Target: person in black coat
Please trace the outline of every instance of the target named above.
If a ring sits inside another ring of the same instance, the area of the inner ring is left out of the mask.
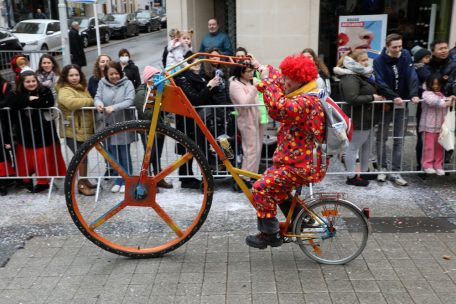
[[[215,77],[208,81],[200,74],[201,65],[199,64],[191,67],[187,70],[183,72],[174,79],[176,83],[183,91],[193,106],[210,105],[219,84],[219,79]],[[204,136],[197,127],[193,119],[177,115],[176,116],[176,128],[184,133],[190,138],[195,140],[199,146],[206,150]],[[194,178],[186,177],[188,178],[180,178],[182,188],[200,189],[200,181]],[[193,175],[192,166],[192,158],[187,164],[179,168],[179,175]],[[177,146],[177,153],[182,155],[186,153],[185,149],[181,146]],[[189,52],[183,57],[187,58],[194,53]],[[190,65],[193,62],[189,62]]]
[[[141,80],[138,65],[137,67],[131,59],[131,55],[127,49],[121,49],[118,54],[119,56],[119,61],[121,65],[124,75],[132,82],[135,89],[138,88],[141,83]]]
[[[53,120],[46,120],[44,114],[46,108],[54,106],[54,98],[50,89],[39,85],[36,74],[30,70],[26,70],[21,72],[19,84],[15,91],[9,92],[5,98],[7,106],[11,108],[11,121],[14,122],[14,128],[17,140],[15,151],[17,167],[17,176],[28,177],[35,173],[38,176],[64,176],[67,172],[61,151],[59,138],[56,131],[56,127]],[[32,192],[39,192],[49,188],[48,180],[44,178],[38,178],[35,188],[32,181],[27,178],[24,179],[25,187]]]
[[[79,29],[80,25],[77,21],[73,21],[71,25],[71,28],[69,32],[70,51],[72,64],[76,64],[82,67],[87,65],[85,54],[83,46],[83,41],[79,34]]]
[[[13,140],[10,128],[10,123],[9,114],[8,110],[2,108],[6,107],[5,96],[11,89],[11,85],[0,75],[0,196],[4,196],[7,195],[7,187],[10,181],[1,178],[4,177],[15,176],[15,171],[12,165],[12,160],[10,154],[12,148],[12,144]]]

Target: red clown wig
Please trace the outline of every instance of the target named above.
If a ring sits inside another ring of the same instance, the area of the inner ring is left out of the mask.
[[[288,56],[282,61],[279,67],[281,70],[283,75],[291,79],[300,83],[307,83],[314,80],[318,78],[318,72],[315,63],[310,59],[306,57],[302,54],[297,54]]]

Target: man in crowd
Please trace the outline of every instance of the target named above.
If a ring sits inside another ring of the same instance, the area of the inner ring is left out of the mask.
[[[75,21],[71,23],[71,28],[69,32],[70,51],[72,64],[76,64],[82,67],[87,65],[85,54],[83,47],[83,42],[81,37],[79,34],[79,30],[80,26],[78,22],[76,21]]]
[[[450,96],[456,94],[456,62],[452,61],[450,58],[449,46],[447,42],[443,40],[437,39],[431,43],[432,58],[429,64],[430,74],[434,73],[438,73],[441,75],[443,82],[443,92],[445,96]]]
[[[389,127],[391,122],[393,122],[393,138],[392,171],[401,171],[402,151],[404,147],[404,136],[407,125],[408,111],[408,104],[403,101],[411,99],[413,103],[419,103],[418,90],[418,78],[415,70],[413,66],[411,57],[407,50],[402,50],[402,36],[398,34],[391,34],[386,37],[386,46],[379,57],[374,60],[374,69],[375,79],[379,89],[379,95],[385,96],[387,100],[394,100],[393,105],[385,104],[382,120],[378,125],[377,138],[377,160],[382,171],[387,171],[387,155],[386,142],[389,136]],[[408,183],[398,173],[390,175],[390,180],[400,186],[406,186]],[[387,175],[381,172],[377,179],[382,182],[386,181]]]
[[[47,16],[41,11],[42,10],[38,8],[36,11],[36,14],[35,15],[36,19],[47,19]]]
[[[233,49],[231,41],[229,37],[226,33],[220,32],[217,20],[214,18],[208,21],[208,28],[209,32],[203,39],[200,47],[199,52],[205,52],[212,48],[216,48],[220,50],[225,55],[233,55]]]

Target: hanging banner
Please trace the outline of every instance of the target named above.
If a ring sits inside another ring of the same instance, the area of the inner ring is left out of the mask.
[[[367,49],[370,58],[374,58],[378,56],[385,45],[385,41],[387,28],[387,14],[383,14],[379,15],[366,15],[344,16],[339,16],[338,50],[337,55],[338,58],[346,52],[350,50],[361,49]]]

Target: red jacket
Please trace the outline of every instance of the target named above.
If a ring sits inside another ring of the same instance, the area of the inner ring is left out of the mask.
[[[273,165],[283,165],[302,168],[312,176],[311,182],[318,182],[325,176],[327,165],[321,168],[321,150],[316,148],[315,138],[320,142],[324,141],[325,131],[325,114],[317,96],[308,93],[319,91],[315,80],[287,95],[285,95],[281,73],[269,66],[270,71],[269,77],[258,84],[258,90],[264,94],[264,102],[268,110],[269,115],[275,120],[281,123],[280,127],[277,134],[277,148],[273,156]]]

